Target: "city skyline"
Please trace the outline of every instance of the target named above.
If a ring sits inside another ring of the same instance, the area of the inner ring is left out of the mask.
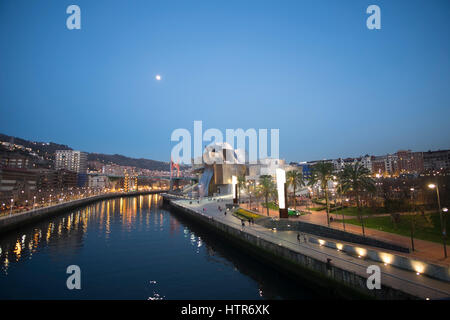
[[[325,161],[343,159],[341,160],[350,159],[354,159],[368,156],[375,157],[389,155],[394,155],[400,152],[407,151],[415,153],[420,152],[418,153],[435,152],[444,151],[448,151],[450,148],[435,149],[433,150],[430,149],[426,150],[414,150],[403,148],[398,148],[396,151],[379,154],[369,153],[351,156],[347,155],[341,155],[336,157],[330,158],[305,159],[301,160],[295,160],[285,159],[281,157],[279,159],[285,160],[288,163],[300,163],[321,161]],[[58,143],[53,141],[43,141],[29,140],[30,142],[37,143]],[[154,159],[148,159],[152,160],[169,163],[170,161],[166,160]],[[78,150],[68,145],[68,147],[75,151],[88,152],[83,150]],[[115,153],[113,154],[122,156],[129,157],[128,155]],[[98,154],[101,153],[94,150],[94,151],[88,153]],[[23,139],[23,137],[11,137],[12,138],[18,138]],[[57,144],[66,145],[63,143],[59,143]],[[2,141],[5,142],[12,142],[10,141]],[[5,133],[0,132],[1,135]],[[107,155],[113,155],[112,153]]]
[[[0,5],[0,49],[3,53],[0,76],[2,131],[13,136],[67,144],[78,150],[168,161],[171,149],[170,134],[177,128],[191,129],[194,120],[202,120],[207,128],[280,128],[280,157],[290,161],[303,161],[395,152],[400,149],[423,151],[449,148],[450,130],[445,121],[450,117],[449,44],[443,40],[449,36],[450,24],[445,13],[449,6],[447,1],[428,3],[413,0],[407,4],[377,1],[382,11],[382,30],[368,30],[365,25],[367,2],[338,4],[327,0],[315,5],[289,1],[280,6],[273,2],[217,3],[199,1],[195,7],[181,0],[160,4],[137,1],[132,6],[115,3],[101,4],[80,0],[77,4],[82,8],[82,30],[68,30],[65,25],[67,3],[56,5],[47,0],[36,3],[5,2]]]

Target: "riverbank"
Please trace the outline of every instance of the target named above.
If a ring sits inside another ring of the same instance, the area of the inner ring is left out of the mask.
[[[94,202],[121,197],[131,197],[141,195],[161,193],[166,191],[157,190],[159,191],[140,191],[124,193],[123,192],[103,194],[85,198],[70,201],[46,207],[26,211],[6,216],[0,217],[0,234],[16,229],[33,222],[70,210],[87,205]]]
[[[215,231],[231,241],[242,250],[270,264],[281,272],[310,281],[324,290],[333,291],[336,296],[349,298],[404,299],[442,299],[450,296],[450,285],[444,282],[376,262],[346,255],[342,252],[307,242],[299,243],[296,238],[297,232],[271,230],[258,225],[250,225],[242,226],[239,220],[230,213],[225,215],[223,210],[218,210],[219,206],[225,208],[226,200],[212,201],[204,200],[199,203],[195,201],[169,199],[165,197],[166,202],[179,213],[202,224],[209,229]],[[376,265],[380,267],[381,275],[381,289],[369,290],[366,283],[368,275],[367,268],[371,265]]]

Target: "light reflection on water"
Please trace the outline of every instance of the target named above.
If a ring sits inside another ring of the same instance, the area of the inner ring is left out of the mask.
[[[279,298],[314,298],[310,292],[293,284],[270,269],[243,254],[196,226],[160,207],[161,198],[157,195],[115,199],[100,202],[49,219],[2,236],[0,240],[0,299],[144,299],[244,299]],[[79,265],[82,273],[82,290],[68,290],[65,286],[67,277],[66,268],[72,264]]]

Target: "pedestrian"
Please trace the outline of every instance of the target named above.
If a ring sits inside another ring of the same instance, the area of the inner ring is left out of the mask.
[[[298,242],[300,242],[300,234],[298,232],[297,237]]]
[[[242,227],[245,227],[245,223],[244,220],[241,220]]]

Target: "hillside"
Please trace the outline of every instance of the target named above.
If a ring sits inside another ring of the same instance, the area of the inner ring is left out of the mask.
[[[131,166],[139,168],[153,170],[168,171],[170,170],[168,162],[165,162],[147,159],[141,158],[140,159],[132,158],[117,154],[111,155],[95,153],[88,153],[88,161],[99,161],[106,164],[111,163],[117,164],[123,166]]]
[[[141,159],[132,158],[117,154],[111,155],[96,153],[88,153],[88,161],[99,161],[103,163],[112,163],[124,166],[130,166],[145,169],[154,170],[169,171],[169,163],[161,161],[139,158]],[[55,151],[58,150],[73,150],[72,148],[66,145],[49,142],[41,142],[31,141],[16,137],[6,135],[0,133],[0,142],[6,142],[21,145],[26,148],[30,148],[35,153],[41,156],[46,160],[53,160]]]

